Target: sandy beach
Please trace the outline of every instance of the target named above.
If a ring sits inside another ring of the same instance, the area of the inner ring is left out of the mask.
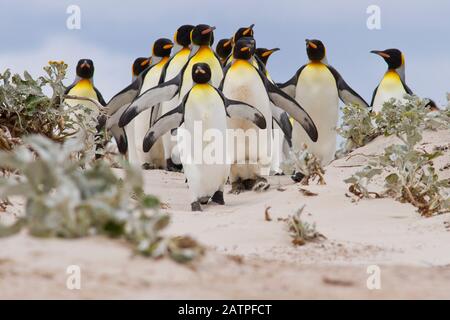
[[[354,202],[348,195],[348,186],[342,181],[365,164],[365,155],[380,153],[387,145],[394,143],[394,138],[379,137],[368,145],[353,152],[350,156],[333,162],[326,168],[326,185],[303,186],[293,183],[289,176],[270,177],[271,188],[263,193],[247,192],[237,195],[227,194],[231,186],[226,187],[225,206],[207,205],[201,213],[191,213],[189,192],[183,174],[155,170],[144,172],[147,193],[157,195],[166,206],[173,220],[165,233],[172,235],[191,235],[207,248],[205,256],[189,265],[181,265],[167,259],[157,261],[135,256],[123,242],[100,237],[95,237],[76,240],[36,239],[24,234],[0,240],[0,298],[43,298],[200,299],[264,299],[367,298],[371,299],[392,298],[450,298],[450,213],[428,218],[421,217],[412,205],[400,203],[388,198]],[[316,223],[317,230],[327,238],[298,248],[292,244],[284,219],[290,215],[305,204],[304,220]],[[436,146],[450,146],[450,129],[434,132],[425,132],[422,147],[430,149]],[[82,290],[67,290],[66,285],[66,268],[70,265],[79,265],[82,273]],[[367,268],[371,265],[378,265],[381,271],[381,289],[368,290],[366,283],[368,277]],[[441,177],[450,179],[450,152],[449,147],[435,163]],[[19,202],[0,213],[0,220],[9,219],[22,210]],[[318,196],[305,196],[299,188],[314,192]],[[268,206],[271,221],[266,221],[264,212]]]

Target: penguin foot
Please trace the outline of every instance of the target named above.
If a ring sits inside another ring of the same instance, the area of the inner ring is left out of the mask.
[[[296,172],[295,174],[291,176],[291,178],[294,182],[299,183],[302,181],[305,176],[305,175],[300,172]]]
[[[214,202],[220,205],[225,205],[223,191],[218,191],[213,195],[214,196],[210,199]]]
[[[183,167],[181,164],[178,165],[173,162],[172,159],[167,159],[166,162],[167,171],[177,172],[181,172]]]
[[[246,190],[252,190],[252,189],[255,185],[257,181],[254,179],[247,179],[243,181],[243,183],[245,187]]]
[[[277,172],[273,175],[276,176],[284,176],[285,175],[284,172]]]
[[[210,197],[203,197],[198,200],[200,203],[200,204],[204,205],[208,204]]]
[[[194,212],[202,211],[202,209],[199,201],[194,201],[196,202],[191,203],[191,210]]]
[[[238,180],[232,183],[232,187],[229,193],[231,194],[235,194],[237,195],[246,190],[245,184],[244,184],[242,180]]]
[[[262,177],[258,177],[255,181],[255,183],[253,189],[254,191],[258,192],[265,191],[269,189],[270,185],[267,180],[267,179]]]
[[[156,169],[156,165],[148,163],[144,163],[142,166],[142,169],[145,170],[154,170]]]

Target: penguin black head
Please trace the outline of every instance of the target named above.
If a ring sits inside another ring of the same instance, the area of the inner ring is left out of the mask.
[[[211,77],[211,71],[210,66],[206,63],[195,63],[192,69],[192,77],[194,82],[198,84],[202,84],[207,83],[210,81]]]
[[[233,56],[235,59],[239,59],[248,60],[254,55],[255,51],[256,42],[255,42],[254,38],[248,37],[244,37],[240,39],[239,39],[235,45],[233,51]]]
[[[76,73],[78,77],[85,79],[90,79],[93,77],[94,73],[94,65],[92,60],[90,59],[81,59],[80,61],[79,59],[76,69]]]
[[[404,56],[400,50],[396,49],[389,49],[382,51],[374,50],[370,52],[380,56],[385,60],[388,65],[389,69],[396,69],[401,67],[404,63]]]
[[[191,40],[192,44],[200,46],[205,45],[210,46],[213,42],[214,37],[213,32],[216,28],[208,25],[202,24],[200,24],[195,27],[191,32]]]
[[[234,44],[237,43],[238,40],[244,37],[254,37],[254,33],[253,28],[254,28],[254,24],[251,25],[247,27],[242,27],[237,30],[233,38],[233,42]]]
[[[143,71],[150,65],[150,58],[140,57],[134,61],[132,69],[133,76],[137,77]]]
[[[225,59],[231,54],[232,50],[232,39],[223,39],[219,41],[216,47],[216,52],[218,56],[222,59]]]
[[[152,53],[153,56],[160,57],[166,57],[170,56],[172,48],[174,46],[172,41],[166,38],[161,38],[157,40],[156,40],[153,46]]]
[[[179,27],[176,32],[174,36],[174,42],[183,47],[188,47],[191,43],[190,34],[194,27],[193,25],[184,25],[180,27]]]
[[[270,49],[262,48],[257,48],[255,51],[255,55],[262,61],[264,65],[266,65],[268,60],[272,53],[273,53],[280,50],[279,48]]]
[[[308,57],[311,61],[320,61],[325,58],[326,54],[326,50],[324,44],[319,40],[314,39],[312,40],[307,39],[305,40],[306,44],[306,49]]]

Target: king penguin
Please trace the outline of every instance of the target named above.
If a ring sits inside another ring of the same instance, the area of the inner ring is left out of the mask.
[[[232,38],[230,39],[221,39],[217,44],[216,49],[216,53],[219,57],[222,64],[223,66],[232,52]]]
[[[226,143],[227,131],[226,117],[241,118],[250,121],[263,130],[267,126],[264,117],[257,109],[245,103],[228,99],[216,88],[211,84],[212,74],[209,65],[205,63],[195,63],[192,68],[191,76],[194,84],[179,106],[161,117],[151,128],[144,139],[144,150],[149,150],[162,134],[179,127],[184,123],[184,127],[190,138],[191,143],[185,147],[188,149],[183,152],[186,156],[181,158],[186,178],[192,196],[191,211],[202,211],[201,204],[207,204],[210,199],[214,202],[221,205],[225,204],[223,195],[224,187],[229,175],[230,165],[227,160],[227,147]],[[205,138],[214,130],[214,139]],[[213,158],[209,159],[204,158],[205,154],[214,154]],[[200,140],[201,149],[199,154],[197,145]],[[197,129],[200,122],[201,130]],[[223,139],[221,143],[216,139]]]
[[[195,27],[191,25],[184,25],[179,27],[175,33],[174,38],[175,47],[172,51],[172,56],[164,68],[161,76],[160,83],[162,83],[171,80],[179,74],[188,61],[190,53],[191,37],[190,39],[191,32]],[[166,133],[162,138],[164,152],[164,156],[167,170],[172,171],[180,171],[181,169],[179,165],[175,164],[172,158],[172,151],[175,146],[175,142],[171,141],[171,133]],[[179,97],[175,96],[172,100],[161,103],[161,114],[166,114],[179,105]]]
[[[317,141],[317,130],[311,118],[296,101],[283,92],[268,79],[265,74],[252,64],[255,48],[255,39],[248,37],[244,37],[237,41],[233,49],[233,60],[224,70],[225,76],[220,88],[221,88],[225,96],[235,100],[242,101],[254,106],[263,114],[267,124],[266,129],[262,130],[247,121],[239,119],[230,119],[229,127],[237,137],[237,144],[233,151],[233,163],[231,167],[230,180],[232,184],[232,193],[238,194],[245,190],[253,189],[257,191],[268,189],[269,185],[264,175],[268,175],[271,166],[272,146],[272,106],[275,105],[285,110],[302,124],[312,140]],[[249,141],[252,135],[257,141]]]
[[[161,140],[156,143],[152,150],[146,152],[142,152],[142,149],[138,147],[142,144],[143,138],[151,125],[160,114],[159,106],[155,105],[154,107],[148,110],[135,119],[132,124],[134,126],[135,146],[134,150],[137,152],[137,158],[133,158],[130,149],[129,158],[129,162],[142,166],[147,169],[153,168],[160,169],[165,168],[165,162],[163,145]],[[163,37],[155,42],[152,49],[152,64],[145,73],[139,95],[147,90],[159,84],[163,69],[170,57],[171,51],[174,45],[172,41]]]
[[[82,59],[78,61],[76,69],[76,78],[72,84],[66,89],[65,94],[66,95],[81,97],[85,98],[89,98],[99,102],[103,106],[107,105],[106,104],[100,92],[94,85],[94,72],[95,70],[93,61],[90,59]],[[82,105],[92,110],[94,114],[98,115],[99,113],[98,107],[94,103],[85,100],[69,99],[64,100],[69,106],[73,106]]]
[[[122,155],[127,155],[129,150],[128,145],[128,140],[134,144],[134,130],[129,130],[127,135],[126,128],[120,128],[117,123],[118,121],[118,117],[121,113],[119,108],[130,105],[129,104],[139,92],[142,82],[141,74],[151,65],[151,58],[140,57],[135,59],[132,65],[132,79],[131,84],[113,97],[107,105],[107,110],[108,118],[106,122],[106,128],[110,131],[114,138],[119,151]]]
[[[193,85],[192,74],[193,65],[197,63],[206,63],[210,66],[211,72],[211,84],[215,87],[219,86],[223,78],[223,70],[219,58],[211,48],[211,45],[215,28],[204,24],[196,26],[191,32],[191,39],[192,47],[188,61],[177,76],[170,80],[166,81],[159,86],[148,90],[135,99],[128,108],[124,111],[119,120],[119,126],[124,127],[137,116],[144,111],[159,103],[172,100],[177,95],[181,101]]]
[[[384,75],[380,83],[374,91],[371,103],[373,113],[374,112],[380,112],[384,103],[393,98],[399,100],[403,100],[405,94],[412,94],[411,89],[406,85],[405,78],[405,60],[404,55],[399,49],[389,49],[382,51],[374,50],[370,52],[380,56],[385,60],[388,66],[388,69]]]
[[[292,125],[289,119],[289,115],[284,111],[276,106],[272,106],[272,110],[274,119],[279,118],[279,121],[273,121],[273,147],[271,172],[276,175],[281,175],[282,171],[280,167],[285,158],[289,155],[290,149],[292,145],[291,139],[292,133]],[[275,52],[279,51],[279,48],[268,49],[266,48],[257,48],[255,51],[255,56],[264,64],[265,70],[265,74],[272,83],[273,81],[267,69],[267,64],[270,56]]]
[[[294,151],[299,151],[306,145],[309,152],[315,155],[324,167],[327,165],[335,158],[336,146],[338,117],[339,113],[339,98],[346,104],[352,103],[367,107],[368,106],[364,99],[353,90],[333,67],[328,64],[326,56],[326,50],[324,44],[319,40],[310,40],[306,39],[306,49],[309,60],[309,62],[301,67],[289,81],[278,86],[284,91],[299,102],[311,116],[318,129],[318,141],[312,141],[299,124],[294,121],[293,125],[292,142]],[[292,178],[296,181],[302,177],[295,178],[295,176]]]

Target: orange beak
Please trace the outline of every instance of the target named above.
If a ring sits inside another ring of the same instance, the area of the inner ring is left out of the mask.
[[[211,27],[209,28],[208,28],[202,31],[201,33],[202,35],[206,35],[210,33],[216,29],[216,27]]]
[[[383,51],[374,50],[370,52],[378,55],[384,58],[385,58],[389,59],[390,57],[390,55],[383,52]]]

